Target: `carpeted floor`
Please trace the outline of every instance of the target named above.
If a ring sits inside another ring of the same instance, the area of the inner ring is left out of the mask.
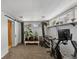
[[[26,46],[22,45],[18,45],[18,46],[10,49],[8,54],[3,58],[1,59],[52,59],[54,58],[50,57],[50,53],[47,53],[48,49],[47,49],[43,47],[41,47],[37,45],[28,45]]]

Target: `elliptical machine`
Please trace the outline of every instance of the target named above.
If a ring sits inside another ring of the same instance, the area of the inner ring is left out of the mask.
[[[63,43],[61,44],[67,45],[68,40],[70,40],[75,50],[74,55],[75,58],[77,55],[76,56],[77,52],[77,45],[75,41],[72,41],[72,34],[70,34],[70,30],[68,29],[60,29],[62,30],[58,30],[58,41],[55,47],[53,47],[54,43],[53,44],[53,40],[51,40],[51,53],[50,54],[52,57],[53,55],[55,59],[63,59],[62,56],[61,52],[60,51],[60,46],[59,45],[61,41]],[[56,38],[53,39],[56,40]]]

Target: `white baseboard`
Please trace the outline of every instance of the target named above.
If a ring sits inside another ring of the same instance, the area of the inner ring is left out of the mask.
[[[2,52],[1,57],[2,58],[8,53],[8,49],[4,49],[6,50]]]

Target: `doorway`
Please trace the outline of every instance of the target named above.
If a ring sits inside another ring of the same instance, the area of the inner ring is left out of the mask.
[[[8,20],[8,48],[11,48],[12,46],[12,21]]]

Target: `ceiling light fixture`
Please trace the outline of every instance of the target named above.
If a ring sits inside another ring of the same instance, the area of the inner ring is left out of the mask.
[[[23,16],[19,16],[19,18],[23,18]]]

